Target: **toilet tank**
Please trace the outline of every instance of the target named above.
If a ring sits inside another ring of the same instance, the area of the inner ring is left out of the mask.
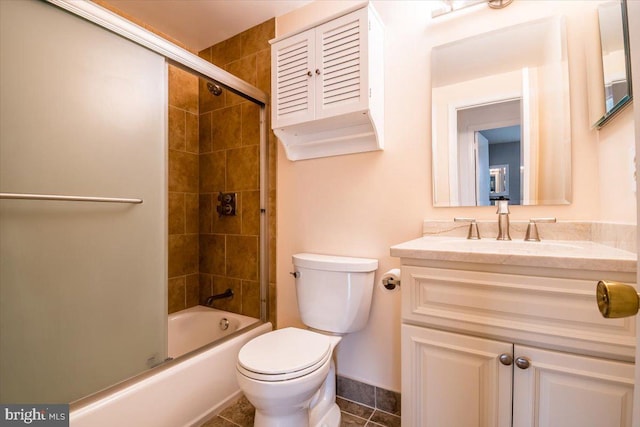
[[[304,324],[318,330],[339,334],[344,334],[354,332],[364,328],[368,320],[374,284],[374,275],[379,263],[376,259],[347,257],[306,253],[293,255],[293,264],[295,269],[297,298],[299,311]]]

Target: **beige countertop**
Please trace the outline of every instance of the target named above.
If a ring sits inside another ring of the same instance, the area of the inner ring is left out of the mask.
[[[426,236],[392,246],[390,250],[391,256],[403,258],[474,263],[581,270],[628,272],[632,273],[636,271],[637,256],[635,253],[590,241],[574,240],[544,240],[540,242],[530,242],[521,240],[501,241],[490,238],[478,240],[469,240],[463,237],[443,236]]]

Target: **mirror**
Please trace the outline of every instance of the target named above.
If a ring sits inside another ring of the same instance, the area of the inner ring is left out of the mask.
[[[600,128],[613,116],[632,100],[628,31],[626,0],[605,3],[598,6],[598,17],[600,32],[601,55],[602,61],[604,100],[604,115],[595,123],[595,127]]]
[[[431,55],[434,206],[474,206],[493,205],[497,199],[508,198],[514,205],[568,204],[571,200],[571,152],[568,68],[565,25],[563,17],[554,16],[500,29],[434,47]]]

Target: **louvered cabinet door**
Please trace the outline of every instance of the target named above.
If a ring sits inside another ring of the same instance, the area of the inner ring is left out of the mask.
[[[286,39],[272,45],[272,86],[274,93],[272,100],[272,127],[277,128],[307,121],[314,119],[314,87],[315,73],[314,30],[310,30]]]
[[[316,87],[315,114],[316,119],[368,109],[368,89],[369,85],[367,77],[368,51],[368,10],[364,8],[322,25],[316,28],[316,68],[314,72],[314,83]]]

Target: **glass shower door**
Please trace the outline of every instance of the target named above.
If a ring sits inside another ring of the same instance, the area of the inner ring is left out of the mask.
[[[143,203],[0,199],[0,403],[67,403],[109,386],[163,361],[166,356],[166,97],[166,64],[163,57],[42,1],[0,1],[0,193],[69,195],[142,199]]]

